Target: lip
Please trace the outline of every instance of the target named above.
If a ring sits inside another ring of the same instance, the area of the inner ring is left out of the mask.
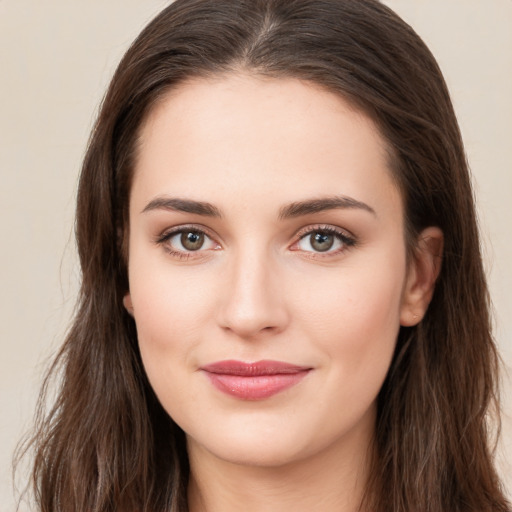
[[[262,400],[275,395],[299,383],[309,372],[313,368],[289,364],[285,362],[268,360],[249,363],[232,360],[225,360],[206,365],[200,368],[206,375],[214,386],[222,392],[242,400]]]

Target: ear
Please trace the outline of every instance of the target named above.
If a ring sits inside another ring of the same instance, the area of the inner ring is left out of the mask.
[[[123,300],[123,304],[128,313],[133,317],[134,315],[134,310],[132,302],[130,293],[128,292],[124,295]]]
[[[428,227],[419,234],[416,246],[413,256],[410,261],[402,297],[400,320],[401,326],[413,326],[419,323],[422,319],[426,312],[433,295],[436,280],[439,274],[441,267],[444,237],[442,231],[437,227]]]

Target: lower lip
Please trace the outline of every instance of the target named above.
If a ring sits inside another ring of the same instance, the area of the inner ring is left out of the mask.
[[[242,400],[262,400],[275,395],[299,383],[309,372],[309,370],[305,370],[289,374],[277,374],[257,376],[243,376],[227,374],[221,374],[205,372],[213,385],[219,390],[227,394]]]

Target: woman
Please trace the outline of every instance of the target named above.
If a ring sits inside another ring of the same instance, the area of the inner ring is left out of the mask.
[[[33,476],[40,510],[224,510],[257,510],[508,511],[492,462],[487,440],[487,412],[495,397],[497,357],[490,333],[485,279],[482,269],[471,189],[461,139],[446,87],[434,59],[416,34],[387,8],[372,0],[281,0],[233,1],[177,0],[146,27],[122,60],[105,98],[83,166],[78,196],[77,236],[83,279],[77,316],[57,362],[64,369],[61,392],[50,416],[41,419],[34,441],[37,450]]]

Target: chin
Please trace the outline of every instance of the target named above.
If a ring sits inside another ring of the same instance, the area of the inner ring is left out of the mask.
[[[367,443],[373,429],[374,413],[372,408],[363,420],[364,426],[358,421],[352,422],[353,418],[347,418],[347,422],[334,423],[330,425],[326,421],[322,424],[312,421],[312,416],[296,417],[291,422],[286,414],[272,415],[242,415],[228,422],[220,420],[209,423],[210,428],[194,429],[187,436],[188,449],[191,456],[195,453],[207,453],[215,458],[232,464],[265,468],[275,468],[307,461],[311,462],[318,456],[322,458],[329,453],[343,455]]]
[[[205,450],[217,459],[233,464],[247,467],[276,468],[300,461],[308,456],[303,447],[293,439],[284,440],[282,435],[273,439],[266,436],[262,435],[255,439],[250,435],[220,439],[208,439],[208,444],[202,445],[188,436],[188,442],[189,450],[197,449],[202,451]]]

